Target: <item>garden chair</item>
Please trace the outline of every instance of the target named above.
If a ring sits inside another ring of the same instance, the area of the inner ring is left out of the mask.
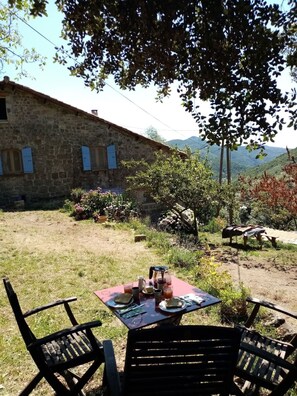
[[[105,369],[103,382],[107,387],[110,396],[126,395],[133,396],[140,396],[165,395],[169,396],[206,395],[230,395],[234,385],[233,379],[240,340],[240,329],[209,326],[188,326],[164,326],[139,330],[130,330],[128,334],[125,363],[122,384],[117,369],[112,344],[110,340],[103,342],[105,354]]]
[[[43,378],[50,384],[58,396],[83,395],[83,388],[95,372],[104,361],[103,346],[94,336],[91,329],[101,325],[100,321],[95,321],[83,324],[78,324],[68,303],[76,300],[76,297],[64,299],[39,307],[23,313],[19,303],[18,298],[12,287],[8,277],[2,279],[13,311],[20,331],[27,348],[39,370],[38,373],[20,394],[20,396],[28,396]],[[72,326],[41,338],[37,338],[27,323],[26,318],[41,311],[57,306],[63,304]],[[87,363],[89,363],[83,374],[79,373],[80,375],[71,370]]]
[[[282,396],[293,386],[297,378],[297,353],[296,349],[297,343],[297,338],[295,333],[288,342],[285,342],[262,335],[258,332],[252,329],[252,327],[261,306],[297,319],[297,314],[296,314],[274,304],[254,298],[248,298],[247,301],[255,305],[244,327],[242,327],[242,337],[236,371],[236,375],[244,381],[242,393],[252,395],[257,394],[265,389],[266,394]]]

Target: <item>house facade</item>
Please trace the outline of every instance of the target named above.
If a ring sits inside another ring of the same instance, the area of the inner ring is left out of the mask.
[[[0,83],[0,207],[6,206],[18,200],[22,200],[28,203],[44,199],[68,196],[73,188],[93,189],[99,187],[106,189],[125,190],[128,171],[121,163],[123,161],[143,159],[149,161],[153,160],[155,151],[160,150],[171,152],[169,147],[139,135],[96,116],[71,106],[24,86],[11,81],[7,76]],[[139,200],[143,199],[140,193]]]

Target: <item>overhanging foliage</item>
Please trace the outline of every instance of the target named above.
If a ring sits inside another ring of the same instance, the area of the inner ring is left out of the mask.
[[[57,54],[57,60],[68,66],[72,74],[83,78],[86,85],[101,90],[108,76],[113,76],[116,83],[122,88],[134,89],[138,84],[146,88],[151,84],[156,85],[160,99],[170,94],[172,83],[177,82],[179,94],[185,108],[197,121],[202,136],[212,144],[225,142],[230,150],[244,142],[254,149],[273,139],[284,123],[282,110],[291,105],[291,116],[295,118],[294,103],[288,103],[288,94],[281,92],[277,85],[277,78],[286,66],[287,58],[285,52],[293,33],[295,2],[289,0],[290,12],[281,12],[278,6],[263,0],[170,0],[166,1],[94,0],[85,1],[67,0],[57,0],[56,4],[64,15],[62,37],[70,42],[70,55],[63,50]],[[46,13],[46,0],[31,0],[33,16]],[[196,99],[209,100],[212,110],[208,115],[202,114]],[[10,0],[12,4],[22,4],[17,0]],[[283,26],[288,27],[284,35]]]

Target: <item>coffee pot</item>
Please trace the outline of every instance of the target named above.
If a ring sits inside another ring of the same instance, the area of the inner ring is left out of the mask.
[[[152,280],[153,283],[156,288],[158,281],[158,279],[164,280],[164,275],[166,270],[167,272],[168,268],[167,266],[151,266],[149,270],[149,279]]]

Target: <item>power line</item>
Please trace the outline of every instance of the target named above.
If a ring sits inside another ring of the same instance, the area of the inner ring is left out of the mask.
[[[159,119],[143,108],[135,103],[135,102],[130,99],[125,95],[121,93],[121,92],[117,90],[109,84],[106,82],[105,84],[108,86],[117,93],[122,96],[127,100],[144,112],[162,124],[168,128],[178,133],[178,131],[174,129],[170,126],[163,122]]]
[[[120,95],[137,107],[144,112],[165,126],[170,129],[176,132],[178,132],[173,128],[165,123],[143,108],[130,99],[125,95],[119,91],[117,90],[107,82],[105,82],[105,86],[106,85]],[[16,13],[11,11],[11,13],[23,23],[48,42],[55,48],[59,47],[51,40],[35,28],[28,23],[25,19],[21,17]],[[63,53],[67,55],[68,57],[74,61],[76,61],[76,59],[68,52],[64,50],[63,49]],[[0,4],[3,5],[1,2]]]
[[[105,82],[105,85],[112,89],[115,92],[119,95],[121,95],[124,99],[128,101],[145,113],[163,125],[167,128],[173,131],[178,134],[184,138],[185,138],[185,136],[177,130],[173,128],[164,122],[136,103],[121,92],[116,89],[111,85],[107,82]],[[10,11],[10,13],[27,26],[37,34],[49,43],[56,49],[59,48],[55,43],[30,24],[23,18],[19,16],[16,12],[12,11]],[[63,53],[67,55],[71,60],[76,61],[76,59],[68,52],[63,49]],[[4,7],[2,2],[0,2],[0,4]],[[191,140],[193,138],[191,137],[187,139]]]

